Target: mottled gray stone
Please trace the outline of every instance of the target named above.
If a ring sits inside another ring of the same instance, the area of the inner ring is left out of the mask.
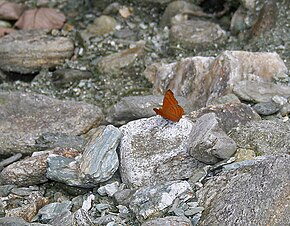
[[[4,185],[0,186],[0,197],[5,197],[9,195],[11,191],[15,186],[16,185]]]
[[[131,96],[122,98],[120,101],[109,109],[106,120],[110,123],[116,125],[123,125],[128,122],[131,121],[142,118],[147,118],[156,115],[152,108],[161,107],[163,100],[163,96],[158,96],[150,95],[148,96]],[[190,112],[191,108],[189,102],[184,97],[176,96],[180,106],[184,107],[185,113]]]
[[[289,204],[290,188],[289,184],[290,178],[290,155],[274,155],[272,156],[266,156],[263,158],[257,159],[253,165],[241,167],[236,170],[232,170],[222,173],[217,176],[213,177],[206,182],[204,187],[200,189],[197,193],[199,204],[205,208],[198,226],[218,225],[222,226],[235,225],[239,226],[250,225],[272,225],[276,226],[281,225],[288,225],[290,221],[290,208]]]
[[[73,83],[78,82],[81,80],[89,79],[93,77],[93,75],[92,73],[88,71],[84,71],[73,69],[60,69],[55,71],[54,71],[52,75],[52,83],[57,87],[63,88],[63,87],[67,88],[73,84]]]
[[[255,103],[266,102],[270,102],[274,96],[278,95],[286,98],[290,97],[290,87],[288,86],[284,86],[276,84],[270,82],[250,81],[243,81],[236,83],[236,84],[233,89],[233,91],[240,99]]]
[[[246,124],[248,122],[254,120],[260,120],[261,118],[251,107],[245,104],[241,103],[234,103],[232,104],[214,105],[210,105],[206,107],[200,109],[196,111],[191,112],[189,116],[194,121],[198,118],[205,114],[210,113],[215,113],[220,124],[219,124],[222,129],[227,133],[233,129],[235,127]]]
[[[51,203],[46,205],[40,209],[35,217],[35,219],[37,219],[42,223],[48,223],[58,216],[66,212],[69,212],[72,206],[72,204],[70,201],[66,201],[61,203],[57,202]]]
[[[117,203],[121,205],[128,206],[130,201],[131,196],[132,196],[135,191],[136,190],[129,189],[125,189],[120,191],[115,192],[113,196]]]
[[[103,196],[105,195],[109,195],[107,196],[112,197],[116,192],[120,190],[120,185],[118,181],[115,181],[115,182],[107,184],[103,186],[100,186],[97,191],[98,191],[99,194]]]
[[[26,222],[23,218],[19,217],[2,217],[4,218],[0,218],[0,225],[3,226],[30,226],[30,223]]]
[[[69,158],[52,154],[48,158],[47,178],[64,183],[71,186],[77,186],[87,188],[95,187],[99,183],[110,179],[119,167],[119,162],[116,150],[122,135],[118,128],[110,125],[98,128],[87,143],[83,154],[74,158]]]
[[[1,161],[0,164],[0,173],[4,167],[18,160],[22,157],[22,154],[20,153],[18,153],[14,155]]]
[[[41,156],[31,157],[21,160],[11,164],[4,168],[0,174],[0,177],[2,181],[2,183],[9,184],[13,184],[21,186],[25,186],[39,184],[48,181],[46,177],[47,161],[47,155],[39,155]]]
[[[233,130],[229,135],[236,143],[238,147],[242,148],[251,149],[255,151],[256,155],[272,154],[285,153],[289,153],[290,147],[290,142],[289,144],[290,136],[289,132],[290,130],[290,126],[289,122],[284,122],[280,120],[271,121],[269,120],[261,120],[257,121],[248,122],[245,126],[240,126]]]
[[[168,181],[164,183],[159,185],[142,187],[137,190],[132,197],[129,206],[130,210],[134,213],[139,221],[142,222],[153,217],[159,217],[163,215],[174,203],[178,198],[178,202],[184,202],[193,196],[193,192],[188,182],[184,181]]]
[[[179,122],[175,123],[165,119],[160,116],[157,116],[146,119],[142,119],[130,122],[120,128],[123,134],[119,148],[120,156],[120,171],[122,182],[126,184],[130,187],[138,187],[146,185],[161,183],[169,180],[185,179],[191,176],[193,169],[203,165],[188,154],[189,141],[191,138],[191,131],[195,124],[186,118],[181,118]]]
[[[141,226],[176,226],[192,226],[191,222],[188,218],[184,217],[174,216],[169,216],[162,218],[158,218],[151,220],[149,220],[142,224]]]
[[[190,155],[202,162],[210,164],[216,163],[222,159],[228,159],[233,155],[236,150],[236,145],[234,141],[229,137],[226,134],[220,127],[216,115],[213,113],[209,113],[204,115],[197,119],[191,134],[190,149]]]
[[[101,120],[103,116],[101,109],[96,106],[82,102],[70,101],[63,101],[42,95],[30,93],[12,92],[0,92],[0,131],[3,131],[0,135],[0,155],[7,155],[17,153],[23,153],[28,154],[33,152],[39,150],[36,144],[36,140],[43,134],[51,133],[56,134],[67,134],[67,136],[76,136],[84,133],[94,125],[98,124]]]
[[[201,50],[204,48],[210,49],[211,48],[217,48],[218,45],[224,44],[227,38],[226,32],[217,24],[209,21],[201,20],[188,20],[177,24],[171,27],[170,32],[169,39],[171,44],[178,44],[185,48],[196,50]]]
[[[280,108],[277,104],[271,101],[269,102],[258,103],[253,106],[253,108],[258,114],[263,115],[265,116],[274,114],[278,112]]]
[[[42,68],[52,68],[63,63],[65,59],[69,58],[73,55],[74,49],[74,43],[70,38],[66,37],[54,37],[46,34],[46,32],[41,30],[32,30],[28,31],[21,31],[15,32],[1,38],[0,43],[0,68],[5,71],[11,71],[25,74],[26,73],[31,73],[39,71]]]

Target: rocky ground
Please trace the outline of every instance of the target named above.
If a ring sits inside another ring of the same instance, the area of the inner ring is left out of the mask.
[[[288,225],[290,221],[289,197],[290,127],[288,115],[290,111],[289,56],[289,3],[285,0],[270,1],[250,0],[221,0],[217,1],[203,0],[179,1],[162,0],[110,1],[99,0],[75,1],[60,0],[50,1],[0,1],[0,225],[146,225]],[[155,115],[153,108],[162,105],[163,95],[168,88],[172,90],[185,113],[177,123]],[[58,12],[40,9],[32,21],[20,19],[27,11],[36,8],[57,8]],[[53,27],[31,30],[28,26],[36,26],[47,17]]]

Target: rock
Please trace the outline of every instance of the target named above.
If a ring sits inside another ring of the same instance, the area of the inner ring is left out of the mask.
[[[252,22],[253,12],[248,10],[242,6],[239,6],[239,7],[234,13],[231,20],[230,29],[231,33],[236,35],[250,28],[251,25],[252,24],[248,22]]]
[[[99,187],[98,190],[97,190],[100,195],[104,196],[105,195],[109,195],[107,196],[112,197],[116,192],[120,190],[120,185],[118,181],[115,181],[115,182],[107,184],[104,186]]]
[[[213,113],[209,113],[204,115],[197,119],[192,132],[191,135],[190,147],[189,151],[191,156],[198,160],[207,164],[212,164],[216,163],[222,159],[227,159],[231,157],[235,153],[236,149],[236,145],[234,141],[229,137],[226,134],[220,127],[216,115]]]
[[[2,217],[4,218],[0,218],[0,225],[5,226],[30,226],[30,223],[26,222],[23,218],[19,217]]]
[[[19,161],[11,164],[4,168],[0,174],[0,177],[2,181],[6,184],[13,184],[21,186],[25,186],[39,184],[48,181],[46,177],[47,161],[47,155],[42,155],[40,156],[32,157],[25,159]]]
[[[240,99],[251,102],[255,103],[266,102],[270,102],[274,96],[278,95],[286,98],[290,97],[290,87],[288,86],[284,86],[276,84],[269,82],[247,81],[243,81],[236,83],[236,84],[233,89],[233,91]]]
[[[212,22],[201,20],[190,20],[181,22],[171,27],[169,37],[170,42],[173,46],[178,44],[184,48],[188,49],[192,49],[197,51],[201,50],[205,48],[209,49],[213,48],[217,48],[217,46],[224,44],[227,38],[226,32],[217,24]]]
[[[208,106],[209,105],[230,104],[230,103],[233,104],[241,103],[241,102],[238,97],[234,94],[232,93],[228,93],[230,94],[227,94],[223,96],[221,96],[215,99],[211,100],[211,102],[208,102]]]
[[[77,82],[78,82],[81,80],[89,79],[93,77],[92,73],[88,71],[84,71],[73,69],[61,69],[54,71],[52,75],[52,82],[56,87],[65,88],[66,88],[72,85],[72,83]]]
[[[166,8],[163,14],[161,19],[160,24],[161,27],[170,26],[171,24],[171,19],[178,14],[180,14],[192,11],[199,10],[201,11],[201,8],[185,1],[174,1],[170,3],[169,3]]]
[[[284,122],[279,120],[272,121],[268,120],[262,120],[258,121],[252,121],[247,123],[246,125],[240,126],[233,130],[229,135],[236,143],[238,147],[248,149],[254,150],[257,155],[263,155],[289,153],[290,147],[289,141],[290,137],[289,133],[290,125],[288,122]]]
[[[280,77],[287,76],[287,68],[282,60],[277,53],[256,52],[234,51],[225,51],[219,55],[212,64],[210,71],[204,77],[204,83],[210,83],[209,87],[206,91],[205,97],[209,97],[207,99],[208,102],[220,96],[230,92],[237,83],[244,80],[253,80],[261,82],[268,82],[272,81],[276,77]],[[234,93],[239,97],[240,97],[235,91]]]
[[[188,145],[191,138],[191,131],[195,125],[189,120],[183,117],[178,123],[174,123],[162,118],[162,117],[157,116],[146,119],[142,119],[130,122],[120,128],[123,134],[119,148],[120,158],[120,171],[122,182],[126,184],[130,187],[138,187],[146,185],[156,184],[168,181],[168,179],[173,180],[189,178],[191,176],[193,169],[197,168],[203,165],[189,155],[188,150]]]
[[[10,155],[16,153],[28,154],[38,150],[36,140],[43,134],[51,133],[54,134],[66,134],[69,136],[76,136],[86,132],[86,131],[100,122],[103,116],[101,109],[96,106],[81,102],[71,101],[65,101],[59,100],[42,95],[30,93],[12,92],[0,92],[0,130],[3,131],[0,135],[0,155]]]
[[[119,162],[116,150],[121,137],[121,133],[118,128],[111,125],[106,126],[108,127],[102,127],[96,130],[87,144],[85,149],[82,155],[75,158],[68,158],[57,155],[49,155],[48,159],[47,178],[64,183],[71,186],[77,186],[85,188],[90,188],[95,187],[99,183],[110,179],[114,174],[118,168]]]
[[[220,124],[220,127],[227,133],[233,129],[235,127],[246,124],[247,122],[255,120],[260,120],[261,118],[252,108],[245,104],[241,103],[237,103],[231,104],[218,105],[214,106],[215,105],[211,105],[190,113],[189,117],[193,120],[197,119],[203,115],[209,113],[215,113]]]
[[[141,226],[168,226],[172,225],[177,226],[192,226],[192,225],[189,219],[185,217],[173,216],[169,216],[162,218],[158,218],[151,220],[149,220],[142,224]]]
[[[4,185],[0,186],[0,197],[5,197],[9,195],[11,191],[15,186],[16,185]]]
[[[72,205],[70,201],[66,201],[61,203],[56,202],[46,205],[39,210],[35,218],[35,219],[39,219],[40,222],[44,223],[48,223],[58,216],[70,211]]]
[[[158,96],[150,95],[148,96],[132,96],[124,97],[116,104],[109,109],[107,114],[106,121],[112,124],[117,126],[119,125],[123,125],[128,122],[131,121],[142,118],[147,118],[156,115],[156,114],[153,110],[154,107],[161,107],[163,100],[163,96]],[[185,113],[189,113],[191,108],[189,102],[183,97],[176,97],[179,103],[179,105],[183,107],[185,111]]]
[[[90,24],[85,31],[89,36],[103,35],[111,32],[114,31],[116,26],[117,26],[117,21],[112,17],[107,15],[103,15],[101,16],[96,18],[93,24]]]
[[[286,103],[281,109],[280,111],[282,116],[288,116],[290,112],[290,103]]]
[[[122,190],[115,192],[113,196],[117,203],[121,205],[128,206],[130,201],[131,196],[134,194],[135,190],[129,189],[126,189]]]
[[[239,162],[247,160],[251,160],[255,158],[256,156],[255,152],[253,150],[249,149],[238,148],[234,157],[235,157],[235,161],[238,162]]]
[[[198,225],[202,226],[209,225],[287,225],[289,222],[289,198],[290,192],[289,188],[290,162],[290,155],[276,155],[274,156],[267,156],[263,159],[255,160],[253,165],[249,166],[245,166],[235,170],[224,172],[217,176],[213,177],[205,183],[205,186],[198,191],[197,194],[199,204],[205,208],[200,221]]]
[[[23,12],[25,10],[25,6],[23,4],[19,4],[11,2],[1,1],[0,12],[0,19],[7,20],[17,20]]]
[[[98,70],[102,73],[115,74],[119,74],[121,70],[131,68],[137,60],[137,59],[142,58],[142,57],[144,53],[144,43],[140,43],[142,44],[139,44],[135,47],[129,49],[123,50],[118,53],[116,53],[103,57],[98,60],[97,65]]]
[[[181,61],[168,64],[155,63],[146,68],[144,73],[146,78],[153,84],[153,93],[165,93],[166,89],[171,89],[178,97],[178,95],[186,97],[191,103],[197,102],[197,100],[203,97],[205,91],[209,88],[206,84],[202,83],[205,75],[210,70],[210,66],[215,58],[211,57],[189,57],[181,60]],[[192,105],[194,109],[198,109],[200,107],[193,104]],[[202,105],[205,106],[205,100]]]
[[[19,31],[6,36],[0,39],[0,68],[5,71],[10,71],[19,73],[24,74],[37,72],[42,68],[53,68],[58,65],[61,65],[64,61],[72,56],[74,51],[74,43],[69,38],[65,37],[54,37],[47,35],[44,31],[38,30],[34,30],[30,31]]]
[[[0,173],[4,167],[12,163],[17,161],[18,160],[22,157],[22,154],[18,153],[19,154],[16,154],[8,158],[1,161],[0,164]]]
[[[173,204],[178,198],[178,202],[184,202],[193,196],[193,192],[188,182],[184,181],[168,181],[163,184],[152,186],[143,187],[137,190],[132,197],[129,206],[130,210],[134,213],[139,221],[142,222],[145,220],[155,217],[159,217],[166,213]]]
[[[257,113],[261,115],[266,116],[274,114],[278,112],[280,108],[279,105],[278,105],[272,101],[270,101],[268,102],[258,103],[253,106],[253,108]]]

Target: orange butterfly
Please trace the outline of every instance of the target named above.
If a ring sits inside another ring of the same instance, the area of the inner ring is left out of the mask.
[[[152,109],[157,113],[155,114],[160,115],[165,118],[175,122],[178,122],[184,113],[184,109],[179,105],[178,106],[178,102],[175,98],[173,93],[170,89],[168,90],[167,90],[164,97],[163,102],[162,108],[156,108]]]

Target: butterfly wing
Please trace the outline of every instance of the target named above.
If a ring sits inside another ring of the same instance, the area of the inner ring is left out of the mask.
[[[165,94],[163,101],[163,103],[162,108],[157,109],[157,108],[152,109],[156,112],[156,114],[160,115],[165,118],[175,122],[178,122],[184,113],[184,111],[182,107],[178,105],[178,103],[174,96],[173,92],[170,90],[168,90]]]

